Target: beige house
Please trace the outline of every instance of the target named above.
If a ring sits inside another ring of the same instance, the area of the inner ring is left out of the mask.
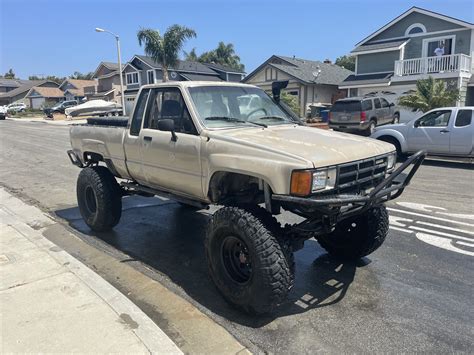
[[[81,101],[86,97],[84,88],[90,87],[94,87],[98,84],[95,80],[91,80],[69,79],[65,79],[58,88],[64,92],[64,100],[74,100]]]
[[[88,100],[95,99],[99,99],[121,103],[120,74],[117,63],[105,62],[101,62],[98,66],[94,73],[93,78],[97,80],[97,84],[89,87],[85,87],[85,94]],[[124,83],[125,86],[125,80]]]
[[[29,101],[29,107],[35,109],[42,109],[46,105],[58,102],[64,100],[64,92],[57,87],[49,87],[35,86],[30,89],[26,96]]]
[[[296,96],[300,105],[300,115],[305,116],[310,106],[327,105],[331,104],[336,100],[346,95],[346,91],[338,89],[339,83],[354,73],[328,61],[313,61],[304,59],[273,55],[246,77],[242,81],[246,83],[258,86],[270,93],[272,82],[288,80],[289,82],[288,86],[285,90],[288,94]]]

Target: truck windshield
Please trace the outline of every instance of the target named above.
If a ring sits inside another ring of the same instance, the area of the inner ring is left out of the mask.
[[[200,119],[205,126],[209,128],[218,128],[244,126],[253,126],[257,125],[264,126],[287,124],[293,124],[294,122],[290,116],[285,112],[262,90],[257,88],[236,86],[201,86],[197,87],[191,87],[188,89],[196,111]]]

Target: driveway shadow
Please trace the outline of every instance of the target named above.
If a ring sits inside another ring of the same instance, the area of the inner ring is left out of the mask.
[[[58,216],[68,221],[84,240],[90,243],[93,238],[97,238],[128,255],[132,259],[137,260],[166,276],[196,302],[213,312],[229,320],[249,327],[258,328],[278,317],[305,312],[315,308],[331,306],[343,299],[352,283],[357,268],[371,262],[366,258],[358,263],[351,263],[339,261],[326,254],[314,240],[306,241],[305,248],[295,253],[296,267],[296,281],[287,301],[271,315],[259,317],[245,315],[226,303],[213,284],[208,273],[203,245],[205,229],[209,219],[209,213],[202,211],[196,212],[171,201],[135,196],[124,198],[122,219],[112,232],[104,233],[94,233],[83,221],[77,207],[55,211]]]

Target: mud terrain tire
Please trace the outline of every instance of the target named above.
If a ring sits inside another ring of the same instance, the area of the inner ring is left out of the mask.
[[[318,237],[318,242],[330,255],[344,259],[358,259],[372,253],[382,245],[388,232],[389,225],[388,213],[384,205],[380,205],[370,209],[362,215],[357,216],[341,221],[332,233]]]
[[[77,198],[80,212],[86,224],[93,230],[99,232],[109,231],[118,223],[121,217],[122,207],[122,195],[120,187],[112,174],[106,167],[100,166],[89,167],[84,168],[79,175],[77,183]]]
[[[286,299],[288,292],[293,285],[294,277],[294,266],[293,255],[290,249],[278,235],[279,226],[272,216],[264,216],[263,212],[256,208],[252,210],[239,207],[223,207],[214,213],[207,230],[205,244],[206,255],[210,274],[219,291],[229,303],[249,313],[256,314],[269,313]]]

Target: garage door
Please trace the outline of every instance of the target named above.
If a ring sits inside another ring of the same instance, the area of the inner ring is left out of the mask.
[[[41,98],[31,98],[31,102],[33,110],[34,109],[41,109],[44,102],[44,98],[40,97]]]

